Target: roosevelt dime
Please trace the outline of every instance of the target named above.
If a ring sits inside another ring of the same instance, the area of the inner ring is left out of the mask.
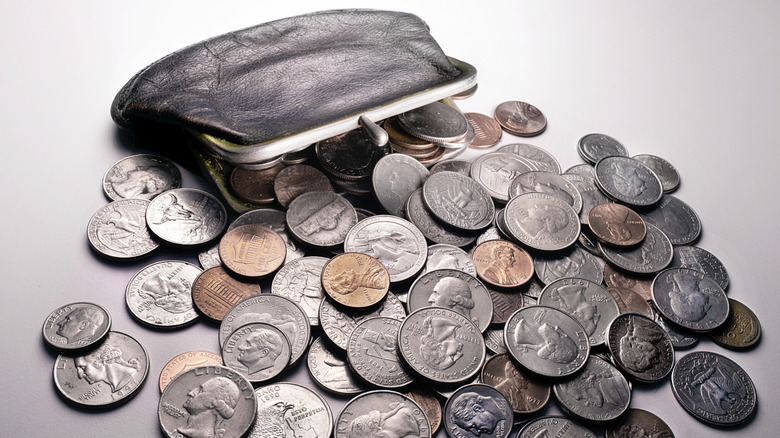
[[[281,330],[270,324],[259,322],[254,322],[242,326],[233,331],[225,341],[222,347],[222,357],[226,366],[241,373],[252,383],[258,383],[265,382],[274,378],[284,371],[291,359],[291,350],[290,343],[287,337]]]
[[[111,317],[107,310],[97,304],[85,302],[76,302],[59,307],[49,314],[43,325],[43,337],[47,345],[62,351],[71,351],[81,350],[92,346],[104,340],[111,328]]]
[[[507,438],[512,430],[513,420],[513,407],[502,392],[488,385],[477,383],[463,386],[448,398],[444,408],[444,422],[445,430],[450,438],[471,438],[475,436],[487,438]]]

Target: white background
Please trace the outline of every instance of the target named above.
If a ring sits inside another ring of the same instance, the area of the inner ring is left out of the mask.
[[[780,327],[778,288],[777,153],[780,112],[780,3],[771,1],[537,1],[425,2],[421,1],[303,2],[222,1],[49,2],[6,0],[0,8],[0,96],[3,149],[2,217],[1,311],[3,372],[0,390],[0,422],[4,436],[159,436],[157,379],[162,366],[177,353],[197,349],[217,350],[217,328],[201,322],[181,331],[161,332],[144,328],[129,317],[123,301],[126,283],[141,267],[158,259],[192,257],[165,251],[139,263],[115,266],[96,257],[89,249],[85,231],[91,215],[107,202],[101,191],[102,176],[111,164],[134,152],[132,136],[119,131],[108,115],[113,96],[134,73],[164,55],[205,38],[279,18],[316,10],[359,6],[414,12],[423,18],[446,53],[477,67],[480,89],[473,98],[457,102],[462,110],[489,114],[504,100],[524,100],[540,108],[548,118],[548,130],[529,141],[554,153],[564,169],[581,162],[576,152],[577,139],[590,132],[608,133],[626,144],[630,154],[649,153],[664,157],[677,167],[683,182],[675,194],[696,210],[704,224],[700,245],[722,260],[730,275],[729,295],[754,309],[764,328],[762,344],[748,352],[730,352],[704,339],[695,349],[722,353],[743,366],[758,387],[759,411],[751,423],[738,430],[717,430],[692,419],[674,400],[669,384],[635,386],[631,406],[649,410],[666,420],[678,437],[711,436],[776,436],[780,420],[776,412],[780,398],[777,377],[780,355],[775,345]],[[136,398],[116,409],[97,413],[73,409],[58,399],[51,379],[55,355],[44,347],[40,329],[49,311],[73,301],[94,301],[106,307],[114,318],[114,329],[133,335],[147,348],[152,362],[148,380]],[[203,179],[184,171],[184,187],[206,187]],[[346,400],[330,398],[334,416]],[[308,382],[304,364],[292,377]],[[505,133],[502,144],[521,141]]]

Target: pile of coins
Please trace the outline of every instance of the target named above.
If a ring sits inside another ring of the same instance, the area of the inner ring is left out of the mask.
[[[703,334],[726,348],[747,349],[760,340],[760,324],[747,307],[725,296],[729,277],[717,257],[694,245],[702,230],[698,216],[686,203],[669,194],[679,186],[679,175],[669,162],[649,154],[630,158],[625,147],[613,137],[592,133],[581,138],[576,150],[587,163],[563,171],[551,153],[531,144],[509,144],[472,161],[439,160],[449,152],[496,145],[501,134],[487,138],[489,119],[512,135],[529,136],[543,132],[547,121],[537,108],[522,102],[504,102],[494,116],[464,116],[450,105],[435,103],[384,121],[391,146],[376,146],[363,130],[348,132],[263,169],[235,169],[230,182],[238,197],[272,206],[248,212],[232,220],[219,200],[205,191],[180,187],[178,169],[161,156],[137,155],[116,163],[104,176],[105,193],[113,201],[93,215],[87,232],[95,253],[112,259],[135,260],[162,246],[197,250],[202,268],[174,259],[145,266],[126,286],[127,309],[142,325],[173,330],[203,318],[217,325],[221,354],[193,350],[172,358],[160,376],[159,422],[166,436],[261,436],[286,434],[346,437],[377,433],[431,437],[441,425],[452,438],[472,435],[505,438],[515,426],[519,437],[596,435],[588,428],[605,427],[607,438],[672,431],[658,416],[629,407],[632,385],[670,381],[679,404],[698,420],[714,426],[731,426],[747,421],[756,409],[756,388],[738,364],[715,352],[693,352],[675,360],[675,350],[691,347]],[[149,372],[147,352],[130,336],[110,330],[110,315],[97,304],[72,303],[54,311],[44,323],[44,339],[62,353],[55,364],[54,383],[62,397],[77,406],[114,406],[135,394]],[[315,385],[333,394],[353,397],[334,418],[326,401],[312,389],[279,380],[284,373],[304,361]],[[568,417],[538,416],[553,395]]]

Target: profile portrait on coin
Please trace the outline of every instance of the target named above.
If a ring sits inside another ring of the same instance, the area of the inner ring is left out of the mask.
[[[351,269],[346,269],[333,276],[330,284],[333,291],[339,294],[344,295],[350,294],[359,288],[378,289],[383,289],[386,276],[385,272],[378,266],[370,266],[368,271],[365,275],[361,275]]]
[[[580,273],[587,262],[586,257],[580,249],[575,249],[553,262],[544,263],[538,275],[542,279],[554,280],[566,277],[580,277]]]
[[[526,212],[525,216],[516,217],[515,220],[519,228],[527,235],[534,239],[540,239],[552,236],[559,231],[565,228],[570,223],[565,211],[556,206],[548,205],[532,205]]]
[[[215,377],[206,381],[188,393],[188,397],[182,405],[189,414],[186,425],[176,431],[189,438],[219,438],[224,436],[226,430],[220,426],[223,421],[232,417],[235,409],[238,404],[240,392],[238,386],[232,381],[225,377]]]
[[[77,342],[80,340],[90,338],[96,335],[97,331],[104,322],[105,318],[104,314],[98,309],[91,307],[79,307],[68,314],[68,315],[56,324],[60,327],[56,330],[56,334],[66,338],[69,344]]]
[[[136,375],[142,368],[141,364],[137,358],[124,359],[122,350],[108,342],[104,342],[94,351],[84,356],[76,357],[74,360],[77,370],[78,378],[86,380],[91,385],[100,382],[105,382],[110,388],[113,393],[118,391],[133,381]]]
[[[154,196],[170,188],[173,180],[171,176],[166,169],[160,166],[138,166],[125,172],[119,167],[115,167],[106,179],[114,191],[123,198],[131,198],[142,197],[146,199],[150,199]]]
[[[677,271],[666,279],[672,288],[670,292],[670,305],[675,314],[686,321],[694,322],[702,320],[706,315],[711,306],[709,303],[709,297],[700,290],[700,280],[695,275],[685,274]]]
[[[627,197],[634,198],[640,196],[647,188],[644,179],[640,176],[636,167],[632,166],[622,166],[617,162],[609,162],[613,174],[612,179],[615,189]]]
[[[170,279],[161,272],[151,277],[139,288],[138,293],[141,297],[151,300],[154,305],[170,313],[183,313],[192,310],[191,285],[185,278],[176,278]]]
[[[514,252],[509,246],[497,245],[492,248],[490,262],[482,273],[483,277],[494,284],[503,285],[515,285],[522,282],[513,274],[512,269],[516,262]]]
[[[419,251],[414,244],[408,245],[406,237],[403,233],[395,230],[376,230],[369,233],[367,237],[367,254],[379,260],[387,269],[399,272],[405,272],[413,267],[419,255]]]
[[[268,313],[245,313],[238,316],[233,322],[232,327],[237,328],[250,323],[260,322],[272,325],[281,330],[291,341],[298,329],[295,319],[292,315],[284,314],[280,313],[275,315]]]
[[[238,351],[237,360],[242,364],[248,368],[247,373],[251,375],[272,367],[282,352],[285,340],[272,331],[263,329],[257,329],[250,334],[237,349]]]
[[[507,361],[504,368],[504,379],[499,382],[495,387],[503,394],[514,408],[523,412],[531,411],[527,398],[523,396],[529,385],[529,381],[523,375],[512,361]]]
[[[120,208],[109,206],[112,211],[106,215],[107,219],[97,226],[96,237],[100,243],[116,251],[127,254],[131,254],[138,246],[144,246],[149,239],[149,234],[147,230],[145,217],[142,210]]]
[[[404,203],[411,193],[418,188],[419,179],[414,178],[410,178],[409,175],[415,175],[414,170],[409,171],[407,176],[400,170],[400,165],[396,165],[388,178],[389,186],[389,193],[384,196],[392,196],[394,201],[399,204]]]
[[[616,406],[621,406],[625,400],[629,400],[630,394],[627,392],[628,388],[622,376],[606,371],[599,373],[595,373],[586,367],[577,377],[564,384],[566,388],[567,393],[577,400],[589,407],[601,408],[605,403]]]
[[[565,333],[557,326],[546,323],[543,323],[534,329],[524,318],[519,322],[513,334],[515,344],[523,350],[535,350],[538,357],[557,363],[565,364],[570,362],[576,358],[578,354],[577,344]]]
[[[587,287],[586,285],[574,284],[560,286],[557,290],[553,290],[551,295],[558,303],[560,309],[574,317],[583,327],[589,336],[594,334],[601,318],[598,307],[587,299],[584,293]]]
[[[643,372],[648,370],[658,362],[661,352],[654,344],[658,342],[663,338],[663,333],[653,333],[653,330],[646,330],[638,329],[636,325],[629,319],[627,333],[620,339],[619,344],[618,355],[624,366],[636,372]]]
[[[471,320],[471,311],[475,306],[469,285],[464,280],[454,277],[446,277],[439,280],[433,288],[432,292],[427,301],[433,306],[449,308]]]
[[[463,356],[462,350],[464,345],[458,341],[456,335],[456,331],[461,326],[447,318],[428,316],[423,322],[423,328],[427,331],[421,338],[420,353],[422,360],[428,365],[437,370],[445,370],[455,364],[457,360]]]
[[[503,416],[497,404],[492,398],[479,395],[478,393],[472,392],[466,392],[459,396],[452,405],[452,413],[455,424],[461,428],[469,431],[476,436],[493,433],[499,421],[503,420]]]
[[[532,193],[530,192],[544,193],[555,197],[570,205],[574,205],[575,201],[571,195],[556,185],[546,181],[541,181],[536,178],[540,174],[536,172],[528,172],[521,178],[517,179],[517,183],[521,189],[520,193]]]
[[[410,408],[401,403],[390,403],[390,410],[386,412],[381,412],[378,410],[373,410],[366,414],[357,417],[349,423],[347,434],[347,438],[402,438],[408,436],[419,436],[420,432],[419,426]]]

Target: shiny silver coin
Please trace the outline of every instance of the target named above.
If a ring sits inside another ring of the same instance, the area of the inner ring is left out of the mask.
[[[257,400],[257,418],[247,438],[288,437],[330,437],[333,430],[333,418],[329,405],[319,394],[299,384],[290,382],[280,382],[256,388],[255,393]]]
[[[520,366],[540,376],[552,378],[562,378],[574,375],[584,367],[589,355],[590,347],[588,335],[576,319],[561,310],[545,306],[538,305],[521,308],[510,317],[505,326],[504,339],[509,353]]]
[[[126,334],[112,331],[108,333],[104,341],[94,348],[81,355],[59,355],[56,360],[53,374],[55,387],[64,399],[78,406],[90,408],[105,408],[112,407],[127,401],[137,393],[145,381],[149,370],[149,360],[147,352],[137,340]]]
[[[582,158],[590,163],[595,165],[598,161],[606,157],[617,156],[628,157],[628,152],[624,145],[615,139],[607,135],[601,134],[588,134],[579,139],[577,147],[577,151]]]
[[[645,316],[633,313],[626,313],[618,316],[610,324],[607,331],[607,346],[616,366],[631,378],[640,382],[653,383],[662,381],[670,374],[674,366],[674,349],[671,339],[666,331],[652,319]]]
[[[611,421],[617,418],[627,410],[631,399],[631,388],[629,383],[620,371],[608,362],[595,356],[590,356],[583,370],[575,377],[564,382],[556,383],[553,387],[553,391],[563,410],[581,421],[600,423]]]
[[[145,256],[157,249],[159,245],[150,234],[145,215],[150,201],[139,199],[124,199],[112,202],[98,210],[91,218],[88,225],[87,234],[90,245],[98,254],[109,258],[121,260],[130,260]]]
[[[519,156],[511,153],[494,152],[479,156],[473,162],[470,171],[470,176],[484,187],[493,199],[501,203],[506,203],[510,198],[510,187],[513,181],[521,175],[535,169],[526,161]]]
[[[227,232],[237,227],[248,224],[258,224],[266,226],[270,228],[279,234],[285,242],[287,249],[285,264],[306,255],[304,249],[297,245],[287,232],[286,212],[269,208],[263,208],[261,209],[251,210],[241,215],[232,222],[228,227]]]
[[[620,249],[598,244],[603,257],[606,261],[619,269],[633,274],[642,275],[646,275],[658,273],[665,268],[671,263],[673,255],[673,247],[671,242],[667,236],[659,229],[651,224],[646,223],[647,233],[645,239],[638,247],[629,249]]]
[[[560,253],[538,256],[534,257],[534,271],[541,282],[545,284],[549,284],[557,280],[568,277],[581,278],[591,281],[597,284],[601,284],[603,277],[603,261],[576,245]]]
[[[509,197],[511,198],[526,193],[536,192],[549,194],[560,199],[568,204],[578,213],[581,211],[583,201],[578,188],[572,183],[558,174],[542,171],[532,171],[521,174],[512,181],[509,188]]]
[[[683,350],[688,349],[694,346],[699,342],[700,338],[699,336],[693,333],[673,326],[664,319],[657,310],[654,304],[651,303],[654,313],[654,320],[669,336],[675,350]]]
[[[381,157],[390,153],[389,145],[377,147],[367,133],[362,129],[356,129],[346,133],[318,142],[315,147],[316,154],[320,164],[325,171],[341,180],[354,181],[366,180],[370,178],[375,165]]]
[[[660,201],[664,193],[660,181],[653,171],[641,162],[628,157],[616,156],[611,156],[602,159],[595,165],[595,179],[598,186],[608,197],[633,207],[647,207],[655,204]]]
[[[515,240],[531,248],[543,251],[556,251],[564,249],[574,244],[580,233],[580,221],[572,207],[559,199],[550,195],[541,193],[528,193],[513,198],[508,202],[504,211],[506,230]]]
[[[593,177],[567,173],[563,173],[561,177],[572,183],[577,189],[580,194],[582,201],[582,206],[579,212],[579,217],[582,224],[588,224],[588,215],[591,209],[597,205],[605,203],[615,202],[603,194],[597,185]]]
[[[169,329],[181,327],[193,322],[199,317],[192,300],[192,286],[198,276],[203,271],[195,265],[185,262],[172,260],[158,262],[145,267],[130,280],[125,291],[125,301],[128,309],[133,317],[144,324],[157,328]]]
[[[393,318],[379,316],[363,320],[353,329],[348,341],[346,350],[348,362],[354,373],[367,383],[373,386],[386,389],[395,389],[403,387],[413,382],[414,376],[408,372],[398,353],[397,342],[401,321]]]
[[[390,214],[400,217],[404,216],[406,201],[411,193],[422,187],[423,183],[429,174],[428,169],[415,159],[403,154],[390,154],[383,157],[377,162],[372,175],[372,182],[375,194],[382,207]]]
[[[727,289],[729,280],[725,267],[717,257],[704,249],[694,246],[675,246],[672,262],[668,267],[681,267],[695,270],[705,274],[716,282],[724,291]]]
[[[413,312],[403,321],[399,334],[399,347],[401,355],[411,370],[428,381],[445,384],[452,384],[470,381],[478,374],[486,355],[484,338],[478,327],[463,315],[447,308],[437,307],[426,307]]]
[[[424,236],[420,230],[410,222],[395,216],[385,215],[375,215],[356,223],[349,231],[344,240],[344,251],[349,252],[357,252],[369,255],[377,259],[387,269],[391,282],[400,282],[413,277],[421,270],[425,263],[427,256],[427,244]]]
[[[534,170],[550,172],[556,174],[560,174],[561,170],[560,165],[552,154],[540,147],[529,144],[516,143],[502,146],[495,152],[506,152],[518,155],[531,164]]]
[[[563,417],[549,416],[533,419],[523,427],[515,438],[542,438],[546,437],[567,438],[597,438],[596,434],[577,422]]]
[[[493,240],[511,240],[497,228],[499,227],[495,226],[487,229],[481,234],[477,238],[475,245],[476,246],[488,241]]]
[[[436,143],[444,143],[456,141],[467,134],[469,124],[467,120],[460,111],[453,107],[440,102],[434,102],[398,115],[398,120],[402,127],[410,134],[420,139]]]
[[[238,372],[222,366],[199,366],[184,372],[171,381],[162,393],[158,407],[158,416],[162,431],[168,438],[187,437],[205,437],[240,438],[253,426],[257,413],[257,400],[251,383]]]
[[[670,193],[676,190],[680,183],[680,175],[674,166],[666,160],[657,156],[649,154],[642,154],[631,157],[640,161],[647,166],[654,172],[655,172],[662,184],[663,190],[666,193]]]
[[[729,303],[725,292],[710,278],[700,272],[684,268],[670,268],[658,274],[653,281],[652,288],[653,300],[660,314],[671,323],[684,329],[698,333],[712,332],[726,323],[729,312]]]
[[[222,203],[214,196],[204,191],[190,188],[180,188],[168,191],[154,198],[149,205],[146,212],[146,220],[149,228],[155,236],[168,243],[181,246],[193,246],[205,244],[213,240],[222,234],[227,224],[227,213]]]
[[[421,407],[409,397],[398,392],[387,390],[376,390],[361,394],[350,400],[336,417],[333,438],[353,438],[371,436],[380,436],[401,437],[412,436],[422,438],[431,438],[431,428],[429,420]]]
[[[321,302],[325,295],[321,280],[322,269],[329,260],[328,258],[310,256],[297,259],[284,265],[275,275],[271,284],[271,293],[284,296],[297,303],[305,312],[313,326],[319,325],[318,313]]]
[[[95,345],[104,340],[111,328],[111,317],[107,310],[97,304],[85,302],[76,302],[59,307],[49,314],[44,323],[42,331],[44,341],[50,346],[60,351],[71,352],[85,349]]]
[[[725,427],[738,425],[750,419],[755,411],[757,404],[756,388],[749,376],[740,366],[727,357],[707,351],[697,351],[687,354],[678,360],[671,377],[673,393],[682,407],[697,420],[718,427]]]
[[[430,169],[430,174],[437,173],[443,171],[450,171],[462,174],[468,176],[470,171],[471,163],[470,161],[460,160],[455,160],[451,159],[438,162]]]
[[[422,189],[418,189],[411,194],[407,200],[405,214],[409,221],[413,223],[428,240],[438,244],[447,244],[459,247],[467,246],[474,242],[476,235],[472,232],[463,232],[445,226],[432,216],[428,211],[423,202]]]
[[[598,283],[579,278],[561,278],[545,286],[538,300],[539,305],[549,306],[565,312],[579,322],[587,334],[591,347],[604,344],[606,337],[606,331],[611,321],[620,314],[617,303],[612,295]]]
[[[495,213],[495,206],[490,195],[480,183],[473,179],[458,173],[444,171],[433,174],[426,180],[423,186],[423,201],[427,209],[434,217],[448,225],[463,231],[480,231],[490,226],[494,219]]]
[[[170,160],[161,156],[149,154],[139,154],[126,157],[111,166],[103,177],[103,189],[106,196],[109,200],[114,201],[121,199],[143,199],[150,200],[161,193],[181,186],[181,174],[177,166]]]
[[[512,406],[506,398],[499,390],[484,384],[468,384],[459,389],[446,401],[443,417],[445,431],[450,438],[463,438],[475,436],[486,438],[507,438],[511,432],[513,423],[513,411]]]
[[[582,176],[593,179],[595,178],[595,174],[594,165],[587,163],[575,165],[567,169],[562,174],[572,174]]]
[[[422,273],[424,273],[440,269],[454,269],[476,277],[476,267],[471,257],[462,249],[453,245],[443,244],[436,244],[428,247],[426,263]]]
[[[260,383],[268,381],[274,378],[284,371],[291,359],[290,343],[287,337],[281,330],[270,324],[256,322],[243,325],[232,332],[222,346],[222,356],[224,364],[228,367],[241,373],[252,383]]]
[[[418,277],[410,287],[407,302],[407,307],[410,313],[422,308],[432,306],[450,309],[464,316],[478,327],[481,332],[487,330],[493,316],[493,302],[487,289],[481,281],[473,276],[458,270],[450,269],[439,269],[441,270],[430,271]]]
[[[366,319],[378,316],[385,316],[400,320],[406,318],[406,312],[403,305],[396,295],[389,291],[385,298],[379,304],[368,309],[356,311],[352,310],[346,311],[339,307],[329,298],[325,298],[321,303],[318,315],[323,332],[330,341],[339,348],[346,350],[348,341],[352,331],[359,323]]]
[[[218,266],[222,265],[221,259],[219,257],[219,244],[216,244],[207,250],[198,254],[198,259],[201,267],[205,270]]]
[[[366,391],[368,386],[357,377],[348,365],[345,352],[338,349],[321,336],[315,339],[309,349],[307,360],[308,371],[313,381],[319,386],[325,390],[338,395],[350,395],[359,394]]]
[[[700,219],[693,209],[683,201],[671,195],[664,195],[659,203],[652,210],[639,212],[643,220],[647,223],[653,224],[664,232],[669,238],[673,245],[687,245],[696,241],[701,234],[702,226]]]
[[[499,354],[508,353],[504,340],[503,333],[503,329],[488,329],[484,335],[485,342],[487,350],[495,354]]]
[[[290,203],[286,216],[288,228],[292,235],[298,240],[316,247],[331,247],[342,244],[348,232],[357,222],[357,215],[351,203],[342,197],[332,192],[322,191],[304,193]]]

